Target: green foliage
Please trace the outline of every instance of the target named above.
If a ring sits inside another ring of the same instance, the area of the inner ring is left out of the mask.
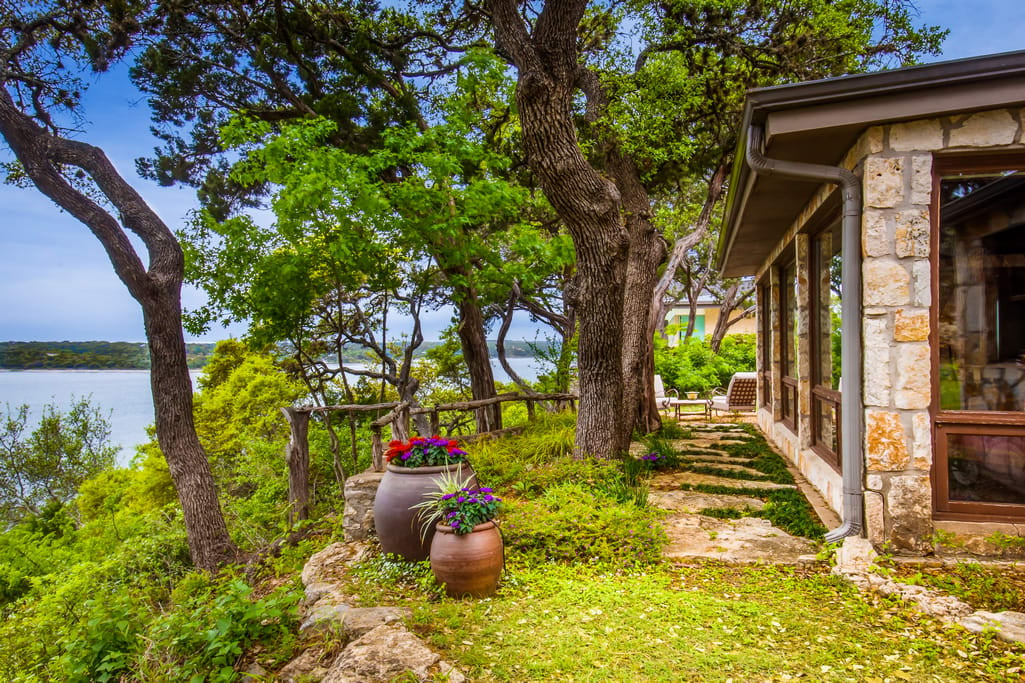
[[[940,568],[918,568],[914,565],[890,565],[895,570],[894,579],[900,582],[930,587],[951,595],[979,609],[993,612],[1010,611],[1020,612],[1025,610],[1025,594],[1022,590],[1023,578],[1020,572],[997,566],[988,566],[975,562],[960,561],[953,565]]]
[[[726,335],[716,355],[707,341],[689,338],[674,347],[665,346],[665,341],[656,337],[655,362],[655,372],[661,375],[666,388],[674,388],[681,392],[696,391],[705,394],[715,389],[727,387],[734,372],[754,371],[756,346],[755,334]]]
[[[98,408],[84,398],[73,402],[65,413],[52,403],[44,406],[39,424],[30,435],[25,436],[28,422],[28,406],[24,405],[12,412],[9,405],[0,420],[0,524],[8,525],[32,516],[39,516],[48,504],[62,504],[70,500],[81,483],[114,463],[117,448],[109,444],[110,426]]]
[[[239,676],[233,667],[250,645],[258,641],[274,648],[273,658],[281,663],[294,649],[298,620],[298,604],[302,595],[295,585],[283,585],[260,597],[256,597],[251,586],[239,579],[228,578],[220,582],[212,581],[201,575],[196,575],[184,582],[175,593],[176,604],[174,609],[154,619],[146,633],[149,646],[139,657],[139,666],[142,672],[157,674],[174,670],[176,681],[233,681]]]
[[[591,468],[593,460],[571,461],[575,436],[575,414],[571,413],[539,414],[537,420],[520,434],[497,440],[481,440],[466,445],[468,456],[480,481],[496,488],[521,482],[521,489],[528,490],[536,486],[543,487],[546,474],[561,467],[563,463],[571,467]]]
[[[511,503],[502,528],[507,548],[528,562],[585,562],[614,567],[629,567],[660,562],[662,549],[667,541],[655,511],[620,503],[583,484],[565,482],[549,487],[539,498]]]

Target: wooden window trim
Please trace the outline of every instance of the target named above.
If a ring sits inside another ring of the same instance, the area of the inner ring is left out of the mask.
[[[956,173],[978,173],[997,172],[1015,168],[1025,170],[1025,152],[1017,151],[986,154],[959,153],[934,155],[932,169],[932,194],[930,208],[930,261],[931,281],[930,332],[932,387],[930,408],[933,455],[932,473],[933,487],[933,518],[941,520],[990,522],[1009,519],[1025,519],[1025,505],[1017,504],[953,501],[949,500],[949,484],[947,436],[951,434],[968,434],[1025,436],[1025,412],[950,410],[940,410],[939,306],[940,228],[940,187],[943,177]]]
[[[821,301],[819,271],[822,266],[818,240],[825,232],[830,231],[841,216],[835,214],[832,220],[826,221],[822,228],[811,238],[809,271],[810,297],[809,317],[810,321],[810,342],[809,346],[812,360],[811,367],[811,426],[812,430],[811,449],[836,471],[841,472],[842,455],[840,445],[842,441],[841,420],[836,420],[837,451],[833,451],[821,440],[821,431],[819,403],[834,406],[839,418],[841,407],[841,393],[822,384],[820,352],[821,312],[819,308]]]
[[[797,419],[800,408],[799,403],[798,378],[786,374],[793,348],[790,342],[794,341],[787,330],[793,328],[793,317],[797,313],[789,311],[787,288],[795,287],[797,271],[796,259],[784,263],[780,267],[780,284],[778,296],[780,341],[781,423],[796,435],[798,431]],[[794,280],[788,279],[787,272],[793,268]],[[794,358],[794,367],[797,367],[798,359]]]

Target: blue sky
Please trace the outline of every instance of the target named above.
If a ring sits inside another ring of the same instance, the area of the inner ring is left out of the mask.
[[[0,340],[144,340],[141,311],[115,275],[98,241],[85,228],[35,191],[0,185]],[[148,110],[141,96],[128,86],[123,70],[97,79],[87,94],[83,111],[89,123],[80,139],[101,146],[127,179],[131,179],[153,207],[173,229],[181,225],[194,203],[189,189],[161,188],[136,176],[133,159],[149,154],[156,143],[149,133]],[[1022,31],[1025,26],[1025,0],[919,0],[919,22],[951,29],[941,59],[953,59],[1023,49]],[[449,313],[441,310],[425,318],[425,339],[435,339],[448,321]],[[198,341],[212,341],[243,332],[242,327],[213,331]],[[510,338],[534,338],[533,329],[525,320],[510,333]],[[185,306],[198,305],[203,300],[197,291],[185,291]],[[9,158],[9,152],[0,146],[0,157]]]

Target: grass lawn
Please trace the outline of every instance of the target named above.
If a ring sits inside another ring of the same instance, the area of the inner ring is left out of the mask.
[[[413,630],[472,681],[866,681],[1023,681],[1025,647],[1003,643],[990,634],[974,635],[885,599],[863,595],[846,582],[829,575],[828,566],[725,565],[714,561],[683,565],[663,559],[661,549],[666,540],[659,523],[662,513],[647,506],[645,480],[630,476],[630,464],[571,459],[572,423],[561,418],[520,438],[475,444],[470,455],[480,479],[500,492],[510,505],[503,515],[507,565],[498,594],[484,600],[452,600],[434,584],[427,564],[396,563],[377,556],[359,566],[349,577],[348,591],[366,606],[396,604],[414,609]],[[751,457],[772,478],[781,478],[757,438],[725,447],[731,455]],[[647,450],[660,452],[689,430],[674,428],[649,443]],[[687,468],[687,458],[676,453],[674,467]]]
[[[949,627],[896,603],[865,597],[822,567],[731,566],[715,563],[686,566],[665,564],[636,571],[607,571],[583,564],[552,564],[517,567],[513,561],[496,596],[482,600],[455,600],[441,597],[422,579],[424,567],[375,561],[363,567],[361,594],[377,594],[375,601],[396,600],[415,609],[414,630],[473,681],[866,681],[1020,681],[1025,670],[1025,649],[985,636],[975,636],[958,627]]]

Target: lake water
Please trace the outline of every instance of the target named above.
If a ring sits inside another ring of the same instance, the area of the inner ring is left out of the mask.
[[[146,442],[146,427],[154,422],[152,401],[148,370],[0,370],[0,409],[6,410],[8,404],[12,410],[25,403],[30,407],[30,423],[36,425],[44,405],[52,403],[64,409],[79,398],[88,397],[93,404],[100,406],[105,415],[109,414],[111,430],[111,442],[120,446],[119,464],[126,465],[135,454],[135,446]],[[532,358],[512,358],[510,363],[514,370],[528,381],[536,379],[538,373],[537,362]],[[497,360],[491,359],[497,381],[509,381]],[[194,386],[201,370],[192,370],[191,374]]]

